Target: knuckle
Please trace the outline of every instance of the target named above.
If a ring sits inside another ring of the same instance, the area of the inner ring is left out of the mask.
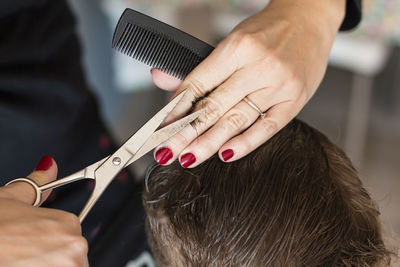
[[[65,228],[65,226],[71,231],[72,231],[75,233],[81,233],[81,226],[79,218],[75,215],[71,213],[62,211],[60,211],[58,215],[57,213],[56,219],[57,218],[56,222]]]
[[[226,40],[225,40],[224,44],[227,43],[228,45],[234,49],[238,48],[241,44],[243,41],[244,37],[247,33],[244,31],[240,29],[237,29],[227,36]]]
[[[230,34],[229,34],[226,40],[226,45],[228,53],[233,56],[237,60],[233,62],[241,62],[244,57],[258,58],[262,58],[265,53],[266,49],[264,42],[263,37],[258,34],[259,33],[250,32],[246,30],[242,29],[237,29]],[[236,66],[237,69],[240,66]]]
[[[206,119],[203,118],[205,117],[199,117],[199,118],[195,120],[191,123],[190,124],[192,128],[193,128],[196,133],[197,137],[201,134],[200,131],[201,128],[205,127],[206,123]]]
[[[261,122],[261,126],[263,129],[264,133],[267,137],[271,137],[272,136],[276,133],[278,132],[279,128],[277,122],[271,119],[262,119]]]
[[[298,90],[300,93],[302,88],[303,89],[305,85],[304,83],[305,79],[304,75],[301,74],[303,73],[295,72],[295,71],[290,69],[290,70],[286,71],[288,72],[287,75],[290,86],[291,86],[298,89]]]
[[[194,77],[190,77],[192,78],[189,78],[187,86],[192,93],[195,98],[197,99],[203,97],[206,93],[206,89],[204,85],[201,81]]]
[[[299,98],[303,91],[305,85],[301,77],[299,76],[291,70],[290,69],[286,69],[283,71],[284,75],[283,76],[287,78],[283,80],[282,80],[279,86],[282,97],[288,100],[293,100]]]
[[[202,108],[205,108],[205,114],[202,116],[198,117],[199,122],[205,123],[210,122],[215,122],[222,114],[221,105],[218,100],[210,97],[204,99],[199,102],[199,106]]]
[[[62,219],[64,222],[68,222],[70,225],[75,226],[79,225],[80,227],[80,222],[78,217],[75,215],[71,213],[67,212],[63,212],[62,215]]]
[[[263,57],[259,62],[259,64],[257,64],[257,68],[258,72],[263,73],[276,69],[277,70],[281,70],[285,71],[286,69],[285,64],[282,60],[281,55],[280,57],[279,52],[271,50],[268,50]]]
[[[240,49],[242,48],[249,49],[249,47],[253,47],[257,45],[260,41],[260,40],[257,35],[258,34],[253,33],[240,29],[239,29],[232,33],[232,38],[231,40],[236,47]]]
[[[181,133],[178,133],[168,141],[172,143],[172,147],[176,149],[176,148],[181,149],[187,146],[190,142],[190,141],[186,136]]]
[[[79,267],[83,266],[82,263],[82,262],[78,257],[69,255],[67,255],[62,259],[63,265],[61,266],[75,267]]]
[[[249,119],[246,115],[240,112],[234,112],[230,114],[229,114],[226,119],[227,125],[229,128],[229,129],[237,131],[238,130],[244,129]]]
[[[79,254],[82,255],[86,255],[88,251],[88,243],[86,239],[84,237],[80,236],[74,236],[70,242],[70,247]]]

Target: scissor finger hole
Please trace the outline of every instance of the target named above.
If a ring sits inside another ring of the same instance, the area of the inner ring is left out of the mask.
[[[7,186],[13,183],[20,182],[25,182],[31,185],[33,188],[35,192],[35,200],[33,204],[31,205],[35,206],[39,206],[39,205],[41,202],[42,197],[41,195],[41,191],[39,187],[35,181],[29,178],[17,178],[7,183],[5,186]]]

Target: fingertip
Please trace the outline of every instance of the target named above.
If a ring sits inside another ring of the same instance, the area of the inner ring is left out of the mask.
[[[51,156],[47,155],[43,156],[37,165],[35,169],[35,171],[47,171],[53,164],[53,160]]]
[[[154,154],[154,158],[159,165],[168,165],[172,163],[173,154],[172,149],[166,146],[160,146],[159,148],[155,149]]]
[[[45,184],[56,179],[57,175],[58,169],[57,163],[55,161],[51,156],[47,155],[46,155],[42,157],[37,166],[33,172],[26,177],[28,177],[32,179],[37,183],[40,185]]]
[[[179,161],[182,167],[185,168],[191,168],[195,167],[200,163],[196,161],[198,160],[197,159],[194,153],[188,152],[183,152],[181,156],[180,157]]]
[[[166,73],[158,69],[153,68],[150,70],[152,77],[153,83],[160,89],[173,92],[177,90],[182,83],[182,80],[181,80]]]
[[[230,162],[235,160],[234,157],[235,155],[234,150],[230,148],[225,148],[227,149],[221,149],[219,154],[219,158],[223,161],[226,162]]]

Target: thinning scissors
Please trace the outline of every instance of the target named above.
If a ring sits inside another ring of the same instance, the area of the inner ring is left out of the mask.
[[[187,126],[201,115],[204,111],[204,109],[199,110],[158,130],[157,129],[166,117],[183,97],[187,91],[185,90],[178,95],[155,115],[134,134],[116,151],[111,155],[94,163],[79,171],[68,176],[43,185],[39,185],[30,178],[17,178],[7,183],[6,185],[17,182],[27,182],[34,188],[36,195],[34,206],[40,206],[42,198],[42,193],[48,190],[52,189],[84,179],[91,179],[95,180],[95,185],[92,193],[90,197],[79,215],[81,223],[110,183],[121,170],[129,165],[160,144],[174,135]]]

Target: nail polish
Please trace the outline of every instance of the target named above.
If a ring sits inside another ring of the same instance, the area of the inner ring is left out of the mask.
[[[187,153],[183,155],[182,155],[180,159],[180,163],[182,167],[186,168],[193,164],[196,160],[196,158],[194,154],[192,153]]]
[[[156,160],[158,164],[163,165],[167,163],[173,156],[173,153],[171,149],[167,147],[163,147],[159,149],[158,149],[155,154],[155,160]]]
[[[234,151],[231,149],[228,149],[224,150],[221,154],[221,155],[224,161],[228,161],[230,159],[234,156]]]
[[[38,171],[45,171],[49,169],[52,166],[53,162],[52,157],[48,155],[44,155],[38,164],[35,170]]]

